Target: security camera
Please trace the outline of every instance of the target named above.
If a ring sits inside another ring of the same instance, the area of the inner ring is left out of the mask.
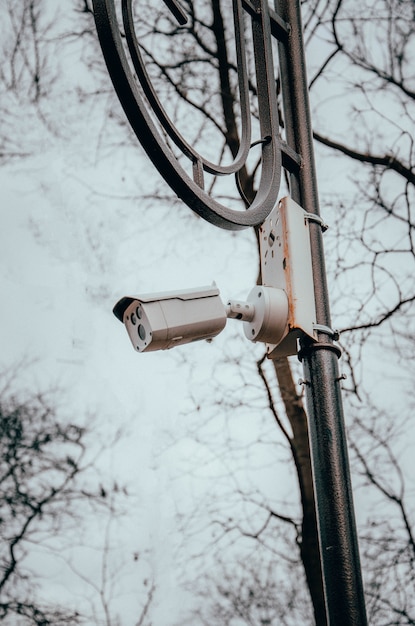
[[[221,332],[225,326],[227,319],[226,310],[219,296],[219,289],[214,286],[138,296],[124,297],[118,301],[113,310],[114,315],[125,325],[131,341],[135,349],[139,352],[161,350],[203,339],[210,340]]]
[[[225,307],[220,298],[216,284],[208,287],[122,298],[113,309],[115,316],[125,325],[134,348],[139,352],[161,350],[203,339],[211,340],[224,329],[228,318],[242,321],[246,337],[252,341],[267,343],[267,356],[272,359],[296,354],[298,350],[298,341],[306,337],[308,341],[317,341],[316,313],[309,228],[309,221],[316,218],[306,212],[290,198],[283,198],[260,227],[259,232],[262,284],[254,287],[248,295],[247,301],[230,300]]]

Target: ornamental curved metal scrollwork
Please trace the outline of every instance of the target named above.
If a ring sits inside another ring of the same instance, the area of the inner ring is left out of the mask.
[[[179,132],[167,114],[156,93],[146,69],[134,28],[132,0],[121,0],[124,32],[133,70],[127,57],[120,31],[114,0],[93,0],[95,22],[102,50],[112,82],[132,128],[155,166],[178,196],[194,211],[202,217],[217,226],[233,230],[259,225],[264,221],[276,204],[280,186],[283,145],[279,136],[279,125],[272,51],[272,39],[270,15],[267,0],[233,0],[233,12],[241,120],[241,134],[239,150],[232,163],[228,165],[215,164],[205,158],[190,145]],[[247,8],[251,16],[256,73],[258,110],[262,148],[262,161],[261,174],[255,199],[245,211],[228,207],[213,198],[204,188],[204,171],[217,177],[232,174],[237,175],[246,162],[252,141],[248,78],[243,22],[243,13]],[[165,133],[192,163],[193,179],[188,174],[167,144],[148,111],[149,105]],[[187,23],[186,15],[175,0],[165,0],[167,6],[181,25]],[[138,77],[145,98],[141,95],[137,82]]]

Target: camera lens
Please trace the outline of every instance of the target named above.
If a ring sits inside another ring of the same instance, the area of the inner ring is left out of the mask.
[[[136,317],[134,313],[131,313],[130,320],[131,318],[131,322],[134,326],[136,323]]]
[[[141,323],[138,327],[138,334],[140,338],[140,339],[144,341],[146,337],[146,332],[145,328]]]
[[[138,306],[136,309],[136,314],[138,319],[141,319],[142,317],[142,309]]]

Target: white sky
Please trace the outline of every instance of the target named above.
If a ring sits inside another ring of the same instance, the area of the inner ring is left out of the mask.
[[[7,365],[23,359],[35,362],[21,373],[28,386],[42,388],[60,384],[67,413],[77,416],[95,412],[101,439],[111,438],[119,425],[129,434],[102,457],[103,471],[131,484],[136,498],[121,530],[115,530],[111,540],[120,542],[120,559],[127,561],[125,585],[136,585],[127,602],[114,603],[129,625],[136,616],[136,591],[145,575],[155,575],[160,606],[155,619],[156,626],[171,626],[187,599],[178,595],[176,580],[180,570],[176,551],[182,538],[177,532],[176,510],[189,504],[189,510],[198,496],[191,478],[176,480],[186,455],[204,458],[206,451],[184,436],[191,392],[201,401],[207,401],[215,365],[222,354],[239,354],[239,344],[225,340],[235,332],[237,322],[231,322],[212,345],[201,343],[179,348],[177,352],[138,354],[132,348],[124,328],[112,314],[112,307],[120,296],[207,285],[215,279],[224,298],[245,298],[256,279],[256,256],[252,232],[229,233],[190,215],[190,210],[137,199],[140,193],[149,194],[160,179],[138,148],[111,149],[102,126],[102,110],[86,103],[82,106],[61,98],[56,102],[63,126],[59,137],[50,136],[40,122],[27,124],[23,109],[21,133],[29,126],[27,145],[38,148],[30,158],[6,165],[0,171],[0,283],[3,312],[0,330],[1,363]],[[396,405],[396,376],[385,377],[385,366],[398,368],[392,357],[387,364],[376,357],[367,377],[375,381],[387,404]],[[70,589],[83,596],[87,587],[44,556],[45,570],[57,572],[51,591],[54,597],[64,593],[63,582],[68,580]],[[265,489],[284,491],[284,480],[289,469],[283,466],[276,482],[274,472],[262,475]],[[337,171],[335,160],[330,160],[330,167],[321,171],[321,185],[336,187],[343,173]],[[220,382],[223,390],[240,384],[229,367]],[[100,554],[85,556],[85,546],[81,562],[86,572],[92,563],[98,572]],[[137,570],[130,561],[132,551],[150,550]],[[180,445],[160,455],[172,432],[182,439]],[[323,216],[329,223],[336,218],[336,206],[323,206]],[[248,437],[253,425],[241,414],[241,437]],[[97,528],[103,530],[104,521],[98,520]]]
[[[104,441],[121,426],[127,434],[115,448],[104,455],[105,471],[122,483],[126,481],[135,498],[121,545],[129,556],[135,550],[148,550],[143,571],[155,577],[162,601],[157,624],[171,624],[172,614],[183,609],[183,600],[178,601],[177,579],[180,571],[175,553],[180,537],[174,538],[176,507],[182,506],[186,482],[171,484],[171,475],[178,474],[174,464],[186,453],[186,445],[165,459],[158,456],[163,444],[164,432],[179,432],[189,393],[189,366],[179,364],[186,353],[194,361],[196,379],[203,387],[208,382],[202,372],[208,371],[217,353],[215,347],[204,343],[182,348],[180,354],[166,353],[137,354],[132,348],[124,328],[112,313],[112,307],[121,295],[210,284],[215,279],[226,298],[229,294],[241,298],[249,292],[255,272],[255,262],[249,277],[242,256],[249,247],[247,233],[239,235],[243,246],[235,246],[234,238],[197,219],[194,223],[154,207],[151,217],[126,201],[118,202],[105,197],[106,189],[117,186],[111,179],[111,171],[82,170],[82,163],[68,171],[64,166],[67,155],[55,146],[53,150],[18,167],[7,166],[0,173],[0,184],[2,191],[0,244],[2,301],[4,305],[0,335],[3,364],[8,364],[23,359],[34,364],[22,370],[22,384],[41,389],[57,385],[62,388],[65,413],[78,419],[89,412],[96,414],[95,427]],[[35,556],[36,569],[40,562],[47,578],[52,572],[54,583],[47,583],[46,597],[65,597],[65,581],[69,581],[70,595],[87,593],[81,581],[69,575],[63,565],[47,558],[43,551]],[[127,625],[137,610],[136,592],[131,599],[131,614],[124,596],[113,602],[113,611],[119,609]],[[91,182],[90,173],[104,197],[85,197],[85,184]],[[143,573],[142,569],[126,578],[124,589],[141,584]],[[96,250],[91,250],[88,232],[99,221]],[[83,546],[81,560],[99,564],[100,554],[87,557]]]

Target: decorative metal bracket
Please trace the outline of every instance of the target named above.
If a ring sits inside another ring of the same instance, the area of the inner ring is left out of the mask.
[[[131,126],[153,163],[178,196],[193,210],[205,219],[219,227],[234,230],[261,224],[277,204],[280,185],[282,165],[292,170],[299,167],[302,158],[279,137],[279,125],[276,89],[276,75],[273,62],[272,43],[273,38],[283,41],[288,37],[289,27],[276,13],[269,8],[267,0],[233,0],[233,15],[240,109],[241,133],[239,149],[232,163],[228,165],[213,163],[191,146],[177,129],[160,101],[146,68],[134,25],[133,0],[121,0],[122,27],[119,23],[114,0],[93,0],[95,22],[104,57],[114,86]],[[236,175],[245,166],[251,145],[258,141],[252,141],[251,98],[247,66],[247,53],[245,41],[245,22],[247,14],[251,20],[255,65],[259,129],[261,146],[261,173],[259,177],[257,193],[250,205],[242,209],[234,208],[216,200],[204,187],[204,172],[217,176]],[[177,0],[165,0],[165,4],[182,28],[186,28],[187,16]],[[170,148],[169,141],[191,162],[192,177]],[[122,29],[126,35],[124,39],[121,34]]]

